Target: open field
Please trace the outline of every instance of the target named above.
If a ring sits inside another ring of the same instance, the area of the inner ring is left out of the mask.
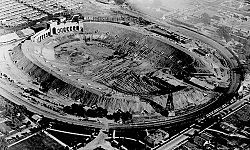
[[[63,146],[62,146],[58,143],[43,133],[39,133],[35,135],[14,145],[8,148],[8,150],[15,150],[19,149],[26,150],[58,150],[63,148]]]

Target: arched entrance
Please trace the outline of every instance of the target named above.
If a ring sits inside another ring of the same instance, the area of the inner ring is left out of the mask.
[[[52,33],[55,34],[56,34],[56,28],[54,26],[52,29]]]

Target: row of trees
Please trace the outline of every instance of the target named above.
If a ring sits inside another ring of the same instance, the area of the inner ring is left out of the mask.
[[[118,5],[122,5],[126,0],[114,0],[114,2]]]
[[[78,116],[85,117],[103,117],[107,116],[108,111],[107,110],[102,108],[103,107],[97,107],[93,109],[88,109],[86,110],[82,105],[74,104],[70,105],[72,106],[67,106],[63,108],[63,111],[66,113]]]
[[[117,111],[112,114],[108,115],[108,110],[101,107],[97,107],[88,109],[85,109],[82,105],[76,104],[72,104],[71,106],[67,106],[63,108],[63,111],[68,114],[74,115],[86,118],[89,117],[94,117],[94,118],[98,117],[100,118],[105,117],[112,120],[119,121],[120,119],[125,122],[132,119],[132,114],[131,114],[128,112],[124,112],[120,110]]]

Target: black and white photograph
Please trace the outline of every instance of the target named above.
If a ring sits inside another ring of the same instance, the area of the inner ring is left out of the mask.
[[[250,150],[250,0],[0,0],[0,150]]]

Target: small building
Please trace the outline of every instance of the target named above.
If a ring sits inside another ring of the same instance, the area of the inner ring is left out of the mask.
[[[36,114],[32,116],[32,119],[36,121],[37,122],[39,122],[42,118],[42,117]]]
[[[157,130],[153,133],[145,137],[146,145],[147,143],[150,147],[154,147],[159,144],[164,140],[168,138],[169,136],[169,134],[167,132],[160,129]]]

